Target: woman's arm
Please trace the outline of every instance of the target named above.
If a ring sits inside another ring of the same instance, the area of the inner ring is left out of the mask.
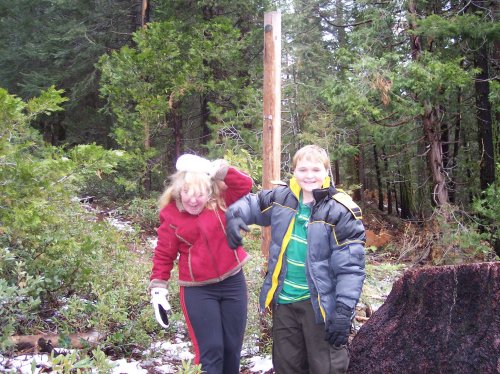
[[[171,227],[171,223],[167,218],[167,213],[165,208],[160,213],[160,225],[157,231],[158,235],[158,241],[154,251],[152,272],[150,277],[151,281],[157,280],[162,281],[166,281],[170,279],[171,272],[174,262],[177,257],[178,253],[179,244],[173,227]]]
[[[236,201],[247,194],[252,190],[253,181],[251,177],[244,173],[233,167],[229,166],[223,180],[227,187],[223,194],[226,206],[229,206]]]

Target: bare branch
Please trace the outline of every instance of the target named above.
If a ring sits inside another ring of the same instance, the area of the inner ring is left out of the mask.
[[[344,24],[342,25],[336,24],[328,19],[329,16],[326,14],[322,12],[320,12],[319,15],[327,24],[334,27],[341,28],[353,27],[358,26],[364,24],[371,23],[374,21],[372,20],[367,20],[354,23],[350,24]]]

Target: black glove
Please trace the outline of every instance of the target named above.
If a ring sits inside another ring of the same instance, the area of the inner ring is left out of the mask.
[[[334,313],[330,320],[327,321],[325,338],[331,345],[336,347],[347,344],[348,338],[350,331],[351,323],[351,319],[353,314],[353,310],[343,303],[337,301]]]
[[[240,232],[241,229],[247,232],[250,231],[249,229],[241,217],[234,216],[230,217],[227,217],[226,232],[227,239],[230,249],[236,249],[243,244],[243,238]]]

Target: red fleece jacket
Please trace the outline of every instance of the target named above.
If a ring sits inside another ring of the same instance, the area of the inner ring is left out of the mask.
[[[158,235],[158,242],[154,252],[152,273],[150,279],[169,280],[174,262],[178,256],[179,278],[179,285],[186,286],[202,285],[218,282],[238,272],[248,259],[248,255],[241,246],[235,251],[228,246],[225,233],[226,220],[224,211],[204,209],[199,215],[192,215],[177,208],[175,201],[172,201],[160,211],[160,226],[157,231]],[[253,181],[250,177],[230,166],[224,180],[228,188],[222,193],[227,207],[251,191]]]

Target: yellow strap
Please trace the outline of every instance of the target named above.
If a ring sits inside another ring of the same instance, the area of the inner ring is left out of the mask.
[[[282,267],[284,254],[287,246],[290,240],[293,229],[295,218],[294,216],[291,221],[283,240],[278,259],[276,266],[272,275],[272,281],[271,286],[266,296],[265,305],[266,309],[269,306],[272,300],[278,286],[279,279],[278,278]]]
[[[333,197],[335,200],[347,208],[353,215],[357,220],[362,219],[362,213],[361,209],[352,199],[349,195],[343,192],[337,192]]]

